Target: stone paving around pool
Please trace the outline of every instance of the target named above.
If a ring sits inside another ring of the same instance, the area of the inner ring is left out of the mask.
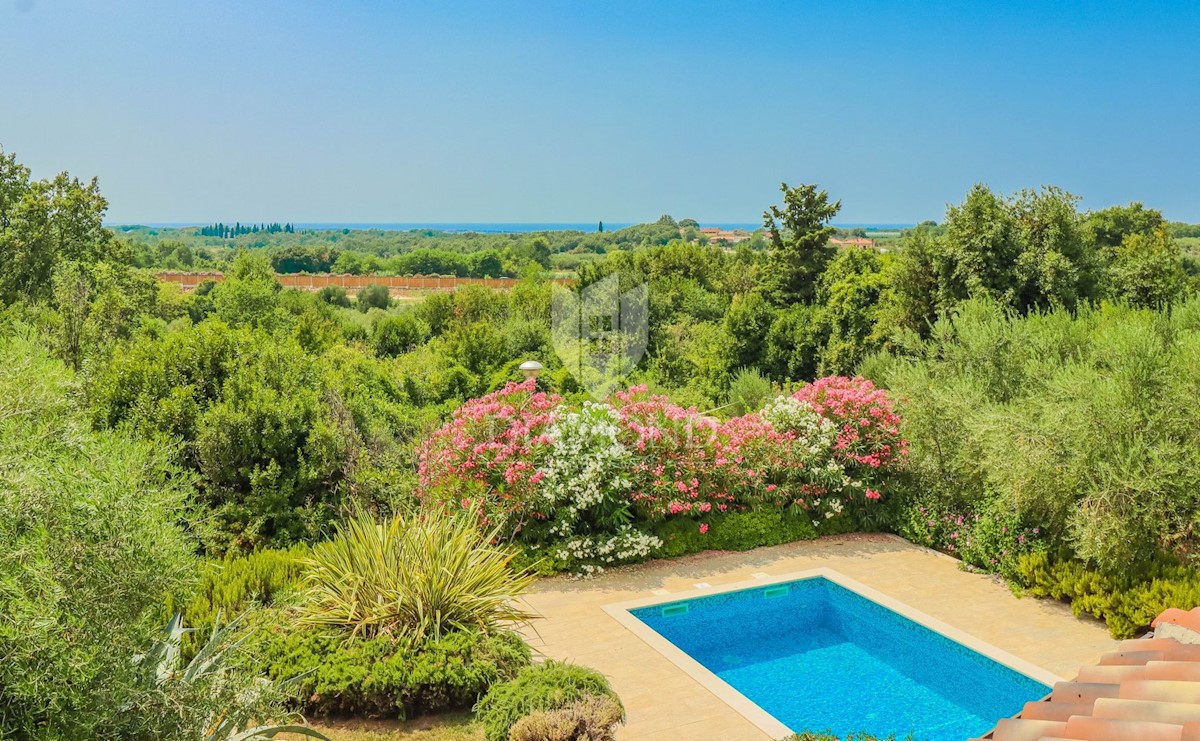
[[[547,658],[572,661],[604,672],[625,704],[629,722],[617,733],[620,741],[763,741],[771,737],[606,613],[604,605],[655,596],[696,597],[725,584],[774,577],[816,568],[831,568],[884,594],[1065,679],[1073,679],[1081,665],[1092,664],[1117,645],[1100,622],[1073,617],[1068,606],[1056,602],[1014,597],[1008,588],[987,576],[962,571],[956,560],[888,535],[845,535],[737,553],[716,552],[622,568],[585,580],[562,577],[541,580],[527,597],[527,603],[540,617],[525,631],[534,650]]]

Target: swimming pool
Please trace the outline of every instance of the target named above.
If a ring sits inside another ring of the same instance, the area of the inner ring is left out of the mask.
[[[1029,665],[1023,674],[942,634],[955,631],[944,625],[941,633],[926,626],[938,622],[909,609],[903,610],[926,624],[922,624],[862,595],[858,584],[833,573],[637,607],[619,606],[687,657],[683,659],[661,645],[657,647],[685,669],[697,662],[711,689],[723,682],[791,731],[830,729],[840,735],[861,731],[882,737],[911,735],[919,741],[959,741],[987,732],[999,719],[1019,712],[1025,702],[1046,696],[1052,676]],[[1021,666],[1025,663],[989,646],[987,652]]]

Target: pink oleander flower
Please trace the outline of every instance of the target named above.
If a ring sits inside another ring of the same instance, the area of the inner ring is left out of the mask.
[[[808,403],[820,414],[839,426],[834,453],[844,460],[875,469],[899,463],[907,454],[908,443],[900,437],[900,417],[893,411],[891,400],[884,391],[875,387],[871,381],[860,377],[853,378],[830,376],[813,381],[793,394],[793,398]]]
[[[699,533],[703,534],[707,533],[709,529],[708,523],[701,523],[699,527]]]

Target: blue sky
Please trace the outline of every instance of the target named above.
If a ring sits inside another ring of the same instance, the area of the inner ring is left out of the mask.
[[[664,212],[712,223],[756,221],[781,182],[818,182],[844,203],[839,222],[912,222],[939,217],[978,180],[1005,192],[1051,182],[1081,195],[1089,208],[1140,199],[1178,220],[1200,221],[1200,6],[1178,2],[632,2],[276,2],[161,2],[0,0],[0,144],[44,177],[62,169],[101,180],[113,221],[644,221]]]

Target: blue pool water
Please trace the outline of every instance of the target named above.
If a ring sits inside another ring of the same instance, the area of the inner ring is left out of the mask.
[[[1001,718],[1017,714],[1025,702],[1042,698],[1050,688],[826,579],[814,578],[631,610],[633,615],[794,731],[829,729],[840,735],[864,731],[880,737],[912,735],[917,741],[957,741],[984,734]]]

